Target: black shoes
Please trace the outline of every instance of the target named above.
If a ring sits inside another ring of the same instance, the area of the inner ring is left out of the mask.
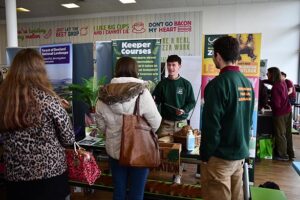
[[[294,161],[294,158],[297,158],[294,156],[289,156],[289,160],[292,161]]]
[[[275,155],[274,160],[281,161],[289,161],[290,160],[289,157],[282,157],[276,156]]]

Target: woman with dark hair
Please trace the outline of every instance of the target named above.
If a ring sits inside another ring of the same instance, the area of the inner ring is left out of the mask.
[[[67,168],[64,145],[71,145],[74,141],[74,135],[70,120],[65,110],[60,104],[60,100],[53,90],[51,85],[48,79],[43,58],[36,50],[30,49],[23,49],[16,54],[9,71],[4,81],[0,86],[0,133],[3,139],[4,155],[4,162],[6,170],[5,177],[7,181],[8,200],[24,199],[39,200],[64,200],[69,194],[68,176],[66,172]]]
[[[289,101],[288,93],[285,81],[281,79],[281,74],[280,70],[276,67],[269,68],[267,73],[268,79],[272,84],[273,86],[271,90],[271,105],[273,116],[273,122],[275,142],[275,152],[274,150],[275,155],[274,159],[283,161],[292,160],[294,157],[293,143],[291,129],[291,124],[292,110]]]
[[[122,57],[116,62],[115,78],[111,79],[111,83],[101,88],[99,92],[100,94],[96,107],[97,125],[100,130],[106,134],[106,150],[110,158],[110,164],[112,175],[114,188],[113,197],[114,200],[122,200],[126,199],[127,184],[129,183],[129,193],[127,199],[134,200],[142,200],[144,195],[144,189],[149,170],[148,168],[127,167],[119,164],[121,138],[123,122],[123,114],[133,114],[136,100],[139,94],[140,96],[140,113],[147,121],[152,128],[152,132],[156,132],[160,125],[161,117],[158,111],[155,103],[148,89],[145,81],[138,79],[138,66],[136,61],[129,57]]]

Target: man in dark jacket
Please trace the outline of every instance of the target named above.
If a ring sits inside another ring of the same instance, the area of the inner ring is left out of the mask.
[[[204,100],[202,134],[200,149],[201,161],[201,181],[203,196],[204,199],[243,199],[242,194],[242,178],[244,161],[249,155],[249,136],[254,106],[254,92],[251,82],[241,73],[237,64],[239,56],[239,44],[237,40],[230,36],[225,36],[218,39],[214,42],[214,53],[213,60],[217,68],[220,69],[220,74],[207,84],[204,93]]]

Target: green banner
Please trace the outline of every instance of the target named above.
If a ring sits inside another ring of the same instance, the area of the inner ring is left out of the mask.
[[[113,67],[115,67],[116,61],[121,57],[125,56],[134,58],[138,63],[139,67],[138,74],[139,78],[145,80],[150,80],[157,84],[160,80],[160,69],[161,43],[161,39],[138,39],[134,40],[112,40],[112,48],[113,54],[112,52]]]

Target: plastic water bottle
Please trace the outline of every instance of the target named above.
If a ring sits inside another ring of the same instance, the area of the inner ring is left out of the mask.
[[[188,151],[193,151],[195,148],[195,137],[192,131],[193,130],[189,130],[187,135],[186,142],[186,146]]]

